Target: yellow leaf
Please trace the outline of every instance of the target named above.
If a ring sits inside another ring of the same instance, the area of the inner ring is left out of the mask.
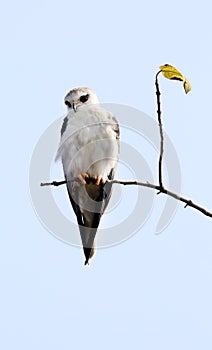
[[[166,64],[159,67],[163,75],[168,79],[174,80],[178,80],[183,82],[184,89],[186,93],[186,94],[191,90],[192,86],[188,79],[184,76],[182,74],[180,71],[171,65],[167,64]]]
[[[168,79],[178,80],[183,81],[185,80],[184,76],[181,73],[181,72],[174,67],[168,64],[164,64],[166,65],[160,66],[160,70],[161,69],[163,75]]]

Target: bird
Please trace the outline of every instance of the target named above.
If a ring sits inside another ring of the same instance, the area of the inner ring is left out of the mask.
[[[112,191],[112,184],[117,168],[120,150],[120,131],[119,122],[112,112],[108,111],[101,106],[95,92],[91,89],[87,87],[72,88],[64,97],[64,102],[67,107],[67,112],[64,117],[61,129],[60,141],[56,157],[62,161],[63,170],[68,194],[73,210],[76,216],[85,257],[85,265],[88,265],[95,252],[95,239],[100,220],[109,202]]]

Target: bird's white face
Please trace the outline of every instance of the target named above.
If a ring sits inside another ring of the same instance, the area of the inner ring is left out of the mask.
[[[67,106],[68,110],[73,109],[76,113],[76,110],[82,106],[88,105],[91,104],[98,104],[99,102],[97,97],[94,91],[89,88],[76,88],[74,89],[73,89],[65,96],[64,101]]]

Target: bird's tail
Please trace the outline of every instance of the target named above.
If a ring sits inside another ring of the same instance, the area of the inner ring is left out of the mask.
[[[91,248],[85,248],[85,247],[83,248],[85,257],[86,259],[84,265],[90,264],[89,263],[89,261],[93,256],[95,252],[95,248],[94,246]]]
[[[85,221],[85,225],[79,225],[80,233],[83,247],[85,258],[85,265],[89,264],[89,261],[93,256],[95,252],[95,238],[97,230],[97,227],[89,227]]]
[[[102,182],[98,185],[95,184],[96,179],[88,178],[90,179],[86,179],[87,184],[83,187],[81,186],[73,191],[72,183],[67,185],[70,201],[71,199],[72,206],[76,214],[80,232],[84,253],[86,259],[85,261],[85,265],[89,264],[89,259],[94,255],[95,249],[94,244],[95,238],[102,214],[107,206],[110,197],[111,191],[111,183],[103,184]],[[83,208],[83,205],[79,206],[79,197],[85,198],[85,208]],[[86,202],[86,197],[84,193],[85,189],[87,193],[87,197],[90,197],[91,201]]]

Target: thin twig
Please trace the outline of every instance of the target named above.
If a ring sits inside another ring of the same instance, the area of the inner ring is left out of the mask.
[[[157,113],[159,126],[160,134],[160,151],[158,167],[159,177],[159,183],[160,187],[163,187],[162,176],[162,164],[164,149],[164,137],[163,133],[162,116],[160,98],[161,93],[160,93],[158,80],[158,76],[161,72],[161,69],[156,75],[155,80],[156,91],[157,101]]]
[[[40,183],[41,188],[42,187],[47,186],[60,186],[66,184],[68,183],[66,182],[80,182],[79,178],[73,178],[71,179],[67,181],[68,180],[57,181],[42,183]]]
[[[109,181],[114,184],[129,185],[135,185],[142,186],[154,189],[158,191],[159,191],[158,194],[163,193],[176,199],[182,202],[186,203],[185,208],[188,206],[189,206],[201,212],[205,215],[211,217],[212,217],[212,212],[210,212],[204,208],[199,205],[195,203],[191,200],[177,194],[176,193],[166,189],[164,186],[156,185],[146,182],[148,183],[146,183],[134,181],[127,181],[115,180]]]
[[[59,186],[67,183],[67,181],[65,180],[61,181],[54,181],[50,182],[40,183],[41,188],[42,187],[47,186]]]

